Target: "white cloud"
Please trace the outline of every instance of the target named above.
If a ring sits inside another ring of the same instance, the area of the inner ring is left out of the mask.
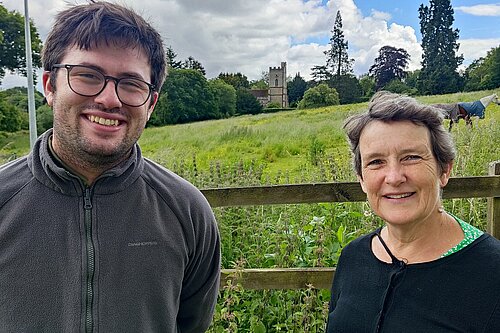
[[[149,20],[161,32],[166,44],[171,46],[178,55],[177,60],[185,60],[189,55],[201,62],[207,72],[207,78],[215,77],[221,72],[240,72],[250,79],[260,79],[262,71],[267,71],[269,67],[279,66],[282,61],[287,61],[288,75],[293,76],[298,72],[306,79],[310,79],[310,68],[316,65],[324,65],[326,61],[324,53],[333,27],[337,10],[341,11],[345,36],[349,44],[349,56],[355,59],[354,70],[356,75],[366,73],[376,57],[380,48],[386,45],[403,48],[411,55],[410,70],[419,69],[422,52],[413,27],[398,23],[387,23],[392,19],[389,13],[374,10],[365,17],[352,0],[330,0],[324,6],[321,0],[209,0],[119,0],[118,2],[130,6]],[[68,0],[39,0],[30,2],[30,16],[34,21],[44,41],[57,12],[67,7]],[[475,41],[474,53],[468,46],[462,51],[467,58],[479,53],[484,54],[491,47],[491,39],[485,42]],[[23,0],[1,0],[6,8],[24,13]],[[86,3],[86,0],[71,0],[72,3]],[[4,87],[11,81],[4,80]]]
[[[350,52],[350,56],[355,59],[355,65],[354,70],[357,75],[368,72],[369,68],[373,63],[378,54],[380,48],[387,45],[405,49],[410,55],[410,59],[409,70],[414,70],[420,67],[421,57],[422,51],[414,30],[411,26],[406,26],[393,23],[389,25],[386,20],[391,16],[373,10],[371,16],[362,17],[358,11],[351,11],[352,15],[343,26],[345,32],[346,38],[349,42]]]
[[[455,7],[455,9],[463,12],[469,14],[477,16],[500,16],[500,4],[479,4],[481,5],[467,6],[461,6]]]
[[[492,49],[500,46],[500,38],[494,38],[490,39],[462,39],[457,42],[461,45],[459,47],[458,53],[463,55],[465,59],[464,61],[464,65],[469,65],[473,60],[481,58],[486,56],[488,51]]]
[[[391,19],[391,15],[388,13],[380,11],[378,11],[374,9],[372,9],[371,15],[374,19],[379,20],[388,21]]]

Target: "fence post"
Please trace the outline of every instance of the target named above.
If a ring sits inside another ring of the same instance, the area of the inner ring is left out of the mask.
[[[487,232],[496,238],[500,240],[500,197],[492,197],[487,199],[488,203],[487,216]],[[489,175],[500,175],[500,160],[489,163]]]

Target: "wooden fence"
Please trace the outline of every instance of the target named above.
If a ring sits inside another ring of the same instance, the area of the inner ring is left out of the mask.
[[[283,185],[252,187],[206,189],[202,190],[212,207],[283,204],[315,203],[332,202],[347,202],[366,201],[366,196],[357,182],[339,182],[333,183]],[[225,285],[229,279],[242,284],[245,289],[297,289],[306,288],[311,285],[319,289],[330,289],[336,268],[274,268],[272,269],[223,269],[221,273],[221,286]],[[500,239],[500,161],[490,163],[488,176],[464,177],[451,178],[443,191],[443,199],[466,198],[488,198],[487,231],[496,238]]]

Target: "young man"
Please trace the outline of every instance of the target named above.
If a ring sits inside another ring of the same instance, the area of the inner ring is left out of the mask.
[[[215,218],[204,196],[185,180],[142,156],[137,142],[155,106],[165,75],[165,57],[161,37],[143,18],[127,8],[106,2],[92,2],[84,5],[76,5],[59,13],[45,43],[42,55],[44,69],[43,84],[46,98],[54,113],[54,127],[40,137],[30,155],[0,167],[0,332],[201,332],[206,330],[211,321],[218,293],[220,266],[220,241]]]

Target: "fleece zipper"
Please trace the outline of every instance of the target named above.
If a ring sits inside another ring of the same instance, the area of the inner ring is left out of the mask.
[[[84,201],[84,214],[85,238],[87,262],[87,269],[85,281],[86,286],[85,299],[85,332],[89,333],[93,332],[93,318],[92,314],[93,294],[94,294],[93,285],[95,265],[95,250],[92,235],[92,211],[91,192],[88,186],[85,190]]]

